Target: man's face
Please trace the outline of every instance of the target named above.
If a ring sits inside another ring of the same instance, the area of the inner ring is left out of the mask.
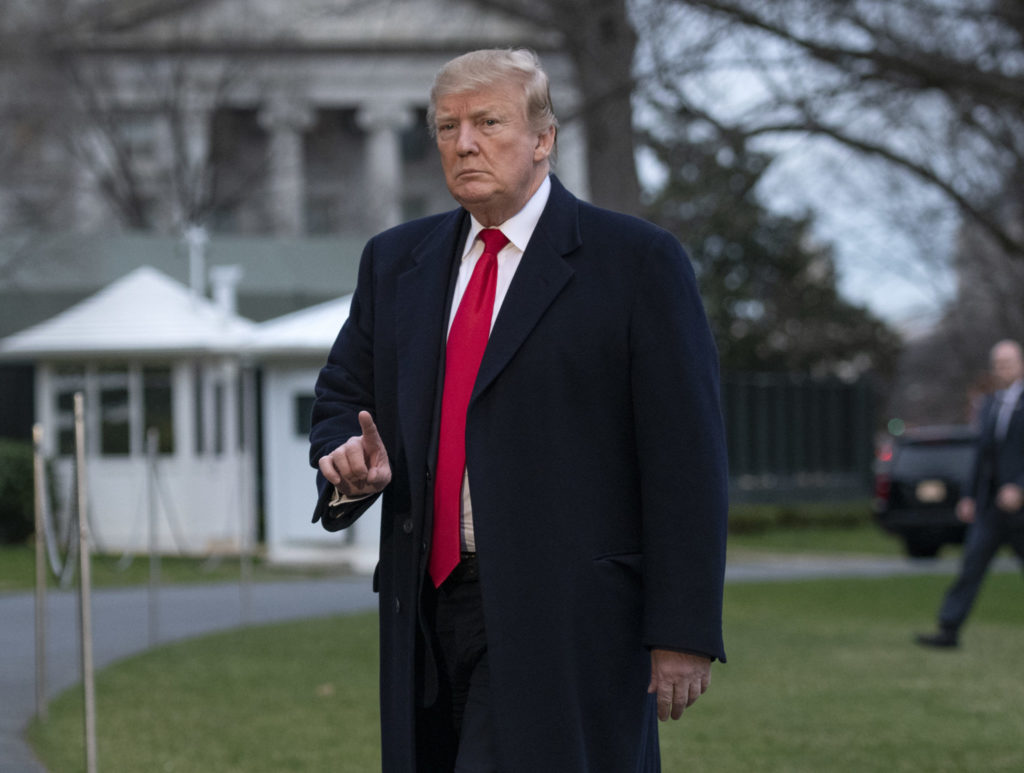
[[[525,98],[521,88],[510,84],[485,90],[457,93],[439,98],[436,105],[436,123],[437,141],[447,185],[453,197],[485,226],[497,226],[520,210],[540,185],[548,169],[548,158],[553,145],[555,131],[553,127],[540,134],[531,131],[527,122]]]
[[[1006,343],[995,346],[991,359],[992,372],[998,388],[1005,388],[1024,376],[1024,363],[1019,349],[1011,344]]]

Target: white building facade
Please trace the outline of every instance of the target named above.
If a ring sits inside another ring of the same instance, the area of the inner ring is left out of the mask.
[[[452,207],[425,124],[428,91],[435,72],[445,61],[472,48],[518,45],[537,49],[551,75],[555,105],[565,117],[577,112],[571,67],[554,34],[458,0],[383,0],[374,3],[313,0],[211,0],[176,3],[126,2],[118,24],[103,16],[83,15],[62,38],[77,75],[62,82],[66,92],[23,96],[29,102],[55,96],[58,105],[34,104],[42,124],[78,125],[71,154],[56,144],[18,151],[33,159],[34,176],[18,192],[0,186],[0,225],[16,226],[15,198],[25,207],[56,211],[79,228],[131,227],[176,234],[197,221],[216,233],[291,235],[355,232],[369,235],[398,222]],[[570,189],[586,198],[583,134],[576,121],[567,120],[561,130],[558,173]],[[24,126],[23,110],[13,110],[12,135],[46,139],[49,134]],[[53,208],[54,183],[72,198],[64,207]]]

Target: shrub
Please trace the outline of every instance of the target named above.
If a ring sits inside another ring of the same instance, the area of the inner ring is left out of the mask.
[[[848,502],[767,504],[737,504],[730,507],[729,520],[729,532],[736,534],[758,534],[774,529],[827,528],[852,528],[872,523],[870,501],[853,500]]]
[[[15,544],[23,542],[34,530],[33,456],[31,444],[20,441],[0,439],[0,544]]]

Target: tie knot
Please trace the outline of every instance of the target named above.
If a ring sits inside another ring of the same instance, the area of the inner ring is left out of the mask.
[[[484,242],[484,254],[492,254],[496,256],[501,249],[510,241],[501,230],[494,228],[487,228],[480,231],[479,238]]]

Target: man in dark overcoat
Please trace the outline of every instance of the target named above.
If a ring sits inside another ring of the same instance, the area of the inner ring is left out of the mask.
[[[1004,544],[1010,544],[1024,565],[1024,420],[1024,359],[1019,342],[1005,339],[994,345],[990,353],[991,374],[998,389],[984,401],[978,416],[978,435],[974,460],[962,499],[957,504],[957,517],[968,525],[959,575],[946,592],[938,616],[938,630],[933,633],[920,634],[915,638],[920,645],[950,649],[959,645],[959,633],[969,614],[993,559]]]
[[[364,250],[352,307],[317,381],[310,458],[318,469],[319,498],[314,517],[329,531],[350,526],[380,493],[383,497],[379,562],[373,579],[380,601],[382,750],[384,773],[471,771],[614,773],[659,770],[657,719],[678,718],[708,687],[712,660],[724,660],[721,619],[726,534],[727,476],[716,353],[689,261],[675,237],[641,220],[596,208],[575,198],[548,172],[557,129],[546,76],[531,51],[488,50],[469,53],[441,68],[431,93],[428,122],[437,142],[447,185],[461,208],[398,226],[374,237]],[[468,344],[484,319],[480,351]]]

